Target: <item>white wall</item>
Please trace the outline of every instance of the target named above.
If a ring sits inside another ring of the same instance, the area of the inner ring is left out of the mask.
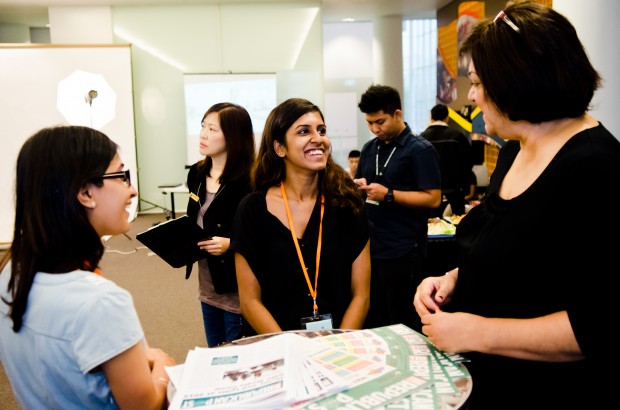
[[[110,42],[131,44],[135,132],[140,180],[139,192],[142,210],[162,211],[150,205],[169,206],[169,198],[163,196],[158,186],[185,181],[186,134],[183,86],[183,74],[191,73],[276,73],[278,86],[277,94],[278,102],[290,97],[307,98],[324,108],[323,89],[322,25],[319,1],[309,1],[305,4],[270,3],[256,4],[151,6],[129,7],[55,7],[50,9],[51,37],[53,43],[103,43]],[[178,195],[175,203],[177,210],[183,210],[187,200]]]
[[[403,86],[403,70],[402,47],[402,16],[388,16],[374,19],[374,42],[373,46],[374,52],[374,78],[376,83],[388,85],[398,90],[401,95],[401,100],[404,93]]]
[[[274,4],[228,5],[125,7],[112,8],[113,26],[116,41],[132,42],[133,56],[134,97],[138,159],[141,175],[140,198],[163,206],[164,198],[157,186],[185,181],[187,172],[185,168],[186,149],[185,137],[186,133],[183,88],[183,75],[187,73],[276,73],[278,103],[289,97],[305,97],[322,106],[323,102],[323,79],[321,21],[320,9],[315,1],[305,6],[281,4],[277,8]],[[178,195],[175,205],[182,211],[187,200]],[[148,203],[143,203],[143,209],[149,209]]]
[[[355,22],[353,23],[324,23],[323,28],[324,47],[323,45],[325,89],[325,108],[324,113],[329,136],[333,144],[332,154],[335,160],[344,167],[348,167],[347,158],[349,150],[360,149],[370,136],[364,116],[360,112],[357,105],[362,94],[373,81],[373,22]]]
[[[0,25],[0,38],[6,43],[26,43],[30,42],[30,34],[29,29],[27,26],[20,24],[10,24],[4,23]]]
[[[572,0],[553,0],[553,8],[568,18],[575,27],[580,38],[590,58],[593,65],[603,77],[603,87],[596,92],[592,104],[593,108],[591,114],[605,125],[608,130],[620,140],[620,116],[618,116],[618,108],[620,104],[620,77],[617,72],[620,65],[620,55],[617,51],[616,41],[620,36],[620,27],[617,22],[620,11],[620,3],[616,0],[591,0],[587,2],[583,2]]]
[[[50,39],[53,44],[111,44],[113,40],[111,25],[111,14],[110,7],[49,7],[48,13],[50,28]]]

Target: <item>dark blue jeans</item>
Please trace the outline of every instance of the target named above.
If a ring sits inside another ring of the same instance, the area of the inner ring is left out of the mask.
[[[214,347],[226,342],[229,342],[238,339],[242,336],[242,314],[232,313],[205,303],[201,302],[202,312],[208,347]]]

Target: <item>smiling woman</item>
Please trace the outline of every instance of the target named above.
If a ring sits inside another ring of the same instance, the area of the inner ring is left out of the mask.
[[[20,406],[25,409],[46,408],[95,408],[136,406],[146,409],[161,408],[165,402],[168,379],[164,367],[174,365],[174,360],[161,350],[149,347],[130,294],[102,276],[98,267],[104,252],[102,237],[126,233],[130,227],[127,209],[138,192],[131,184],[128,171],[124,171],[117,145],[104,134],[91,128],[80,126],[58,126],[42,129],[27,139],[20,149],[16,165],[14,238],[0,274],[0,358]],[[44,386],[36,382],[33,369],[44,375],[47,381]],[[38,348],[41,343],[47,347],[42,350]]]
[[[255,192],[245,197],[236,214],[231,246],[235,249],[237,275],[242,313],[249,325],[245,335],[311,328],[310,327],[360,329],[368,312],[370,271],[368,222],[362,201],[349,174],[332,160],[331,145],[322,113],[316,105],[304,99],[288,99],[272,110],[266,121],[257,160],[252,171],[252,182]]]

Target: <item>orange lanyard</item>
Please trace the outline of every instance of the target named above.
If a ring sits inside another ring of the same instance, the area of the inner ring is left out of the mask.
[[[83,270],[89,270],[91,269],[90,264],[86,259],[84,262]],[[100,276],[103,276],[102,272],[97,266],[92,272]]]
[[[324,206],[325,200],[323,195],[321,195],[321,207],[320,222],[318,240],[316,255],[316,264],[315,283],[313,289],[308,273],[298,241],[297,236],[294,229],[293,222],[288,202],[283,183],[281,182],[280,187],[282,194],[291,233],[298,255],[298,256],[310,293],[313,298],[313,311],[315,318],[318,313],[318,306],[316,301],[317,297],[317,293],[319,270],[320,257],[322,240],[322,223],[324,212]]]

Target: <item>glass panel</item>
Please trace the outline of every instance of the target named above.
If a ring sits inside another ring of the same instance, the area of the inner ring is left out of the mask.
[[[403,86],[404,90],[403,103],[405,119],[414,133],[420,133],[425,129],[429,121],[430,110],[436,103],[437,41],[437,19],[432,19],[403,20]]]

